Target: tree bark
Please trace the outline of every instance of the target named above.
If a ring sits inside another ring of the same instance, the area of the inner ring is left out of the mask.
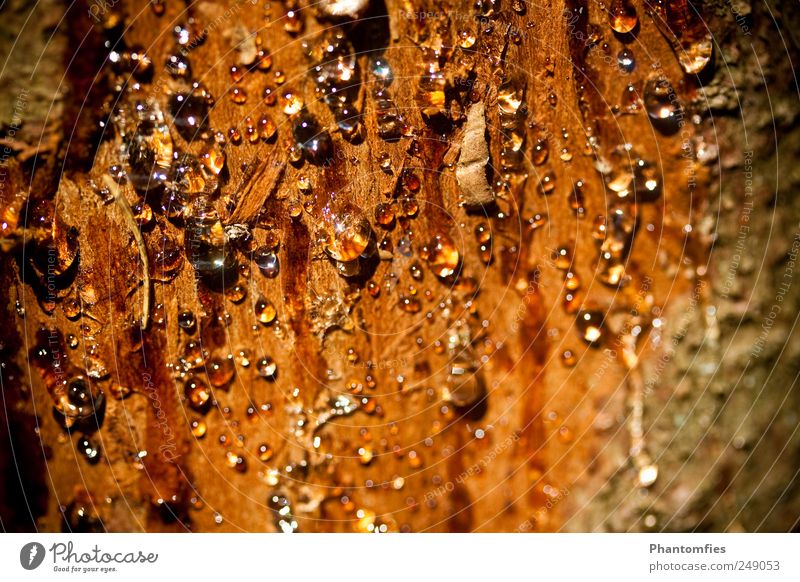
[[[582,0],[554,0],[546,4],[372,1],[360,22],[325,20],[321,7],[238,1],[153,4],[140,0],[69,5],[53,0],[32,8],[15,1],[3,7],[3,182],[2,425],[0,515],[4,531],[91,529],[115,531],[785,531],[796,528],[800,511],[797,474],[798,283],[793,280],[800,230],[797,158],[796,8],[744,2],[669,3],[698,13],[714,38],[714,60],[698,74],[685,74],[653,7],[634,1],[639,24],[627,35],[612,31],[606,6]],[[195,80],[213,94],[208,133],[224,135],[225,168],[211,199],[238,264],[220,286],[197,274],[189,220],[159,210],[165,195],[137,191],[120,121],[136,99],[155,102],[166,118],[175,151],[200,154],[206,141],[187,140],[175,123],[168,103],[184,84],[165,63],[183,47]],[[361,113],[362,136],[345,135],[317,88],[302,42],[316,49],[324,32],[340,31],[356,54],[354,107]],[[347,202],[368,219],[372,240],[355,276],[345,278],[319,238]],[[53,409],[60,386],[81,376],[104,403],[97,430],[81,422],[66,431]],[[331,163],[292,159],[297,114],[284,100],[293,92],[332,137]],[[681,104],[679,128],[650,121],[647,81],[667,78]],[[402,118],[402,136],[387,141],[377,91],[376,57],[391,66],[394,79],[386,90]],[[619,233],[624,281],[610,286],[599,246]],[[280,274],[272,279],[261,274],[253,253],[277,239]],[[212,386],[208,410],[195,410],[185,395],[192,380]],[[458,249],[458,265],[451,276],[436,259],[435,238]],[[614,178],[640,158],[647,166],[622,191]],[[152,206],[154,217],[140,226],[130,212],[142,199]],[[374,214],[379,203],[391,203],[397,218],[384,227]],[[277,124],[277,137],[260,138],[257,123],[266,114]],[[71,259],[71,244],[79,249],[73,263],[55,277],[47,260]],[[626,46],[635,56],[633,72],[621,72],[617,54]],[[268,355],[278,366],[274,379],[259,376],[260,360]],[[277,307],[276,321],[263,325],[263,297]],[[260,46],[273,61],[259,70],[252,59]],[[614,222],[616,208],[636,226],[630,233]],[[587,315],[602,321],[596,340],[582,319]],[[431,72],[442,74],[443,100],[432,89]],[[194,345],[203,351],[199,366],[185,366]],[[84,455],[86,437],[101,451],[95,460]],[[124,60],[143,51],[152,65],[132,64]],[[482,170],[494,202],[462,205],[487,195]],[[188,330],[178,325],[187,311],[197,320]],[[186,28],[189,42],[181,46],[175,26]],[[515,137],[525,159],[513,165]],[[108,41],[124,62],[110,63]],[[129,176],[115,182],[116,164]],[[286,503],[293,519],[277,512]]]

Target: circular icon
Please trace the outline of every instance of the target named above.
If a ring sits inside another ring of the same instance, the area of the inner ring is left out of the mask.
[[[23,546],[20,552],[20,562],[23,568],[27,570],[33,570],[40,566],[44,559],[46,554],[44,546],[37,542],[30,542]]]

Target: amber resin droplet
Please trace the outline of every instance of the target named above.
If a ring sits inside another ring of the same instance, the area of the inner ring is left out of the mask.
[[[367,249],[370,243],[372,232],[368,222],[360,209],[351,204],[346,203],[335,208],[331,205],[327,205],[323,211],[323,216],[325,224],[321,237],[323,249],[333,260],[344,262],[349,262],[358,259]]]
[[[187,400],[192,408],[199,410],[204,410],[209,404],[211,397],[211,392],[207,385],[198,376],[193,376],[186,381],[184,385],[185,393]]]
[[[614,31],[621,34],[626,34],[632,32],[636,27],[638,23],[638,16],[634,7],[630,4],[630,0],[611,0],[611,4],[609,10],[609,23]]]
[[[422,250],[422,258],[426,260],[429,267],[437,277],[444,278],[448,277],[454,274],[459,266],[460,260],[460,253],[453,240],[448,234],[442,232],[435,235],[430,241]]]
[[[683,108],[679,99],[668,79],[662,75],[653,75],[646,81],[643,92],[643,100],[645,109],[654,127],[666,134],[674,134],[684,123],[683,114]]]
[[[603,332],[604,316],[601,311],[593,310],[580,310],[577,315],[576,320],[576,327],[581,338],[588,344],[594,346],[598,345],[603,337]]]
[[[277,311],[273,303],[264,297],[262,296],[257,299],[254,308],[255,314],[258,321],[266,326],[271,323],[276,319]]]

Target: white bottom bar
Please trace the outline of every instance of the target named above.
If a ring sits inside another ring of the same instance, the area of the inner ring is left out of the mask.
[[[252,575],[268,580],[343,582],[413,580],[491,581],[508,577],[515,580],[576,580],[581,576],[619,581],[666,580],[710,580],[765,581],[800,580],[800,537],[789,534],[437,534],[404,535],[313,534],[301,535],[257,534],[5,534],[0,537],[0,569],[5,580],[63,580],[89,577],[120,581],[165,580],[169,579],[226,581],[251,579]]]

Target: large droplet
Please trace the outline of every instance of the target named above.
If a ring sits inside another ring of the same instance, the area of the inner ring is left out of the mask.
[[[683,124],[683,108],[678,97],[669,81],[662,75],[654,75],[647,80],[644,87],[644,105],[654,127],[666,134],[674,134]]]
[[[381,89],[374,92],[375,102],[375,106],[377,118],[378,134],[382,139],[389,141],[396,141],[401,137],[403,120],[398,110],[387,89]]]
[[[636,27],[638,23],[638,16],[634,7],[630,4],[630,0],[611,0],[611,4],[609,10],[609,23],[614,31],[621,34],[626,34],[632,32]]]
[[[213,105],[213,99],[208,91],[200,83],[194,83],[190,91],[174,93],[169,100],[169,111],[173,118],[176,129],[187,141],[191,141],[208,126],[210,106]]]
[[[277,364],[270,356],[265,356],[257,362],[257,372],[260,377],[267,380],[275,380],[278,370]]]
[[[685,72],[692,75],[700,73],[710,62],[713,52],[713,40],[707,24],[698,12],[699,5],[691,3],[687,0],[673,0],[669,1],[660,1],[652,3],[654,21],[671,46]]]
[[[254,251],[253,258],[261,273],[268,278],[276,278],[280,271],[280,264],[278,256],[274,251],[274,250],[266,246],[262,246]]]
[[[421,251],[422,258],[426,260],[431,270],[437,277],[444,278],[448,277],[454,274],[459,267],[460,259],[460,255],[459,251],[450,235],[444,232],[441,232],[434,235],[430,241]]]
[[[327,130],[323,129],[312,115],[304,111],[294,118],[293,133],[296,143],[310,162],[317,165],[329,163],[333,158],[333,144],[330,136]]]
[[[32,259],[37,272],[43,279],[54,276],[59,277],[63,275],[72,268],[78,258],[79,249],[78,230],[74,227],[68,226],[57,212],[55,204],[50,200],[43,200],[35,204],[28,210],[30,216],[28,227],[34,235],[36,243]],[[55,300],[55,290],[50,279],[42,281],[43,290],[48,297],[48,301]]]
[[[430,123],[439,118],[445,111],[445,96],[446,80],[444,74],[440,69],[439,57],[437,52],[426,47],[423,51],[423,59],[422,63],[423,71],[420,81],[417,98],[420,106],[421,115],[426,122]]]
[[[324,229],[321,233],[321,241],[325,252],[335,261],[348,262],[358,259],[368,248],[372,237],[372,233],[369,223],[361,210],[355,206],[347,203],[336,207],[328,204],[323,210]]]
[[[485,396],[486,392],[484,383],[473,361],[465,357],[459,357],[451,363],[447,380],[447,387],[445,397],[457,407],[464,408],[472,406]]]
[[[206,368],[208,379],[212,386],[216,388],[223,388],[229,385],[235,375],[235,365],[232,358],[215,358],[210,361]]]

